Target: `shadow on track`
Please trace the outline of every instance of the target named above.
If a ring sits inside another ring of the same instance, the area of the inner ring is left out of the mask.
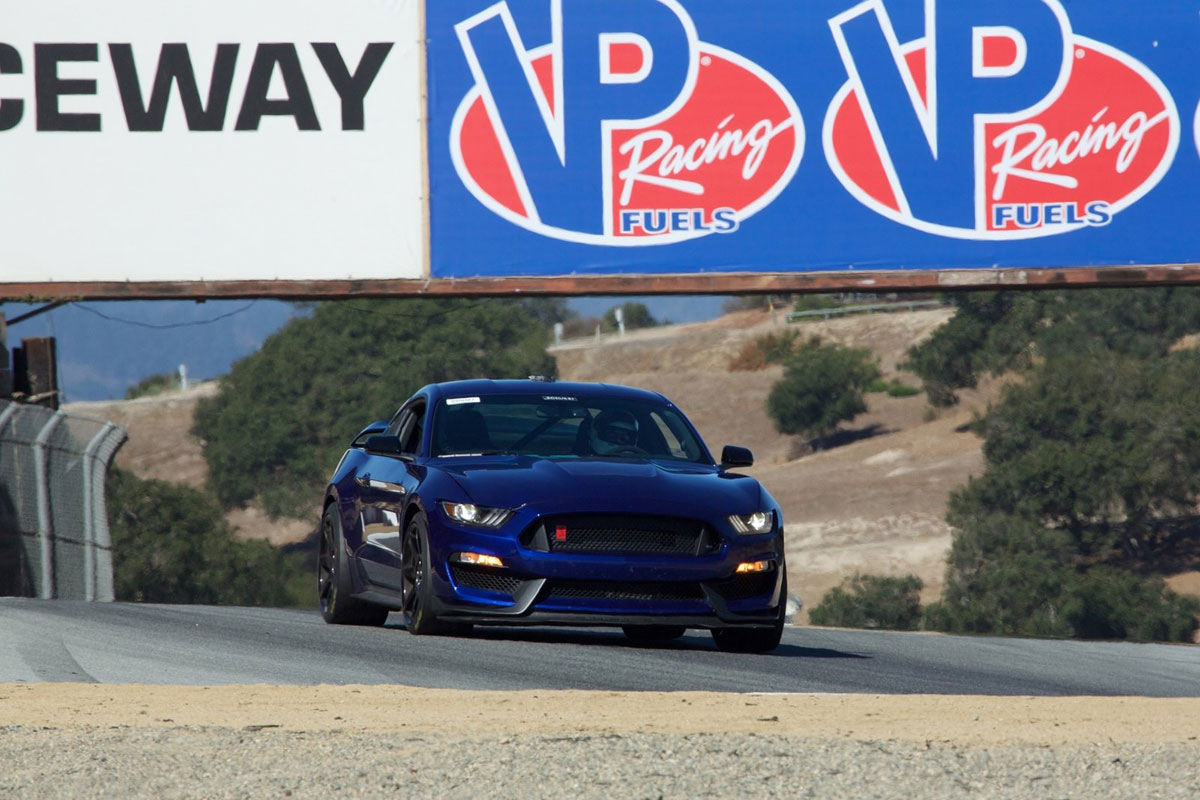
[[[569,644],[598,647],[616,647],[640,650],[669,651],[718,651],[707,632],[691,631],[682,638],[657,645],[634,644],[622,632],[604,629],[554,628],[486,627],[477,626],[466,639],[551,644]],[[870,659],[870,656],[825,648],[813,648],[784,643],[773,651],[753,657],[829,659]]]

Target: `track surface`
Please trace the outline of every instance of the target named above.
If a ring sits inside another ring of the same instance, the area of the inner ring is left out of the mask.
[[[691,632],[672,646],[654,649],[629,646],[619,630],[479,628],[471,638],[414,637],[394,625],[383,630],[326,626],[315,612],[262,609],[53,602],[0,598],[0,683],[52,681],[210,685],[225,684],[401,684],[426,687],[485,690],[562,689],[910,694],[1200,696],[1200,647],[963,637],[803,628],[787,628],[781,648],[767,656],[732,655],[716,651],[707,632]]]

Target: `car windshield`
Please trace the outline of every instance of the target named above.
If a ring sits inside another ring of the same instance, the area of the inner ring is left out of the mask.
[[[433,423],[432,456],[514,454],[554,457],[654,458],[709,464],[707,452],[681,414],[666,404],[620,398],[595,398],[547,395],[492,395],[446,398],[439,402]]]

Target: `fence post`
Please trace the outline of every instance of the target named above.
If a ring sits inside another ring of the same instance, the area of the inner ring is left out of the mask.
[[[40,431],[34,445],[34,455],[39,543],[40,547],[42,579],[39,595],[40,599],[51,599],[55,597],[55,582],[52,522],[49,485],[49,464],[46,454],[50,437],[63,416],[63,412],[56,410]]]
[[[84,568],[85,600],[93,603],[96,599],[96,510],[93,494],[93,475],[94,465],[97,459],[96,452],[116,426],[110,421],[90,440],[83,454],[83,510],[84,532]]]
[[[14,415],[20,406],[20,404],[16,402],[0,400],[0,402],[5,402],[6,404],[2,411],[0,411],[0,431],[3,431],[4,426],[8,423],[9,419]]]

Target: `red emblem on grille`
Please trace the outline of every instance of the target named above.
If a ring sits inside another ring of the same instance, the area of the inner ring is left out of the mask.
[[[566,541],[567,537],[567,528],[563,525],[558,525],[555,529],[555,540],[561,542]]]

